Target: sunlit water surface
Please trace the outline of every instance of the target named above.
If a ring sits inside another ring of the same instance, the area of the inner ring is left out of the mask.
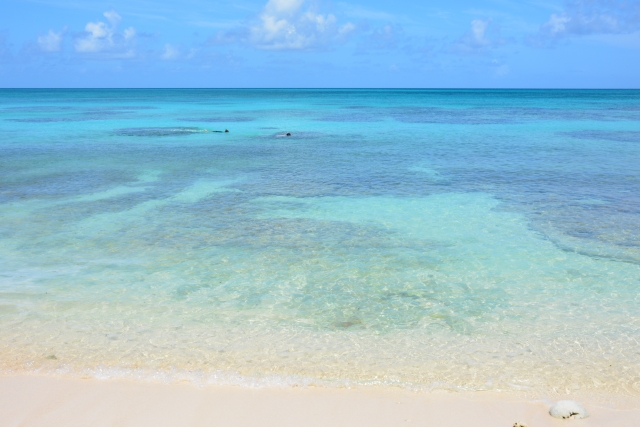
[[[147,90],[11,91],[0,91],[0,370],[188,380],[204,383],[255,385],[397,385],[413,389],[575,391],[640,394],[640,91],[493,91]]]

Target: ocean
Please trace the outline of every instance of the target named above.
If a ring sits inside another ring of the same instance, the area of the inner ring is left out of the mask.
[[[90,90],[0,90],[0,371],[250,386],[401,387],[416,390],[472,390],[640,394],[640,90]]]

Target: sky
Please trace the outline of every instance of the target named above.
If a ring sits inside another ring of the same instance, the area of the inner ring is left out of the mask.
[[[640,88],[640,0],[487,0],[469,1],[447,0],[342,0],[218,0],[0,0],[0,87],[306,87],[363,88]]]

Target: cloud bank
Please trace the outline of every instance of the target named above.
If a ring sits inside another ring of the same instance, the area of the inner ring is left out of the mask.
[[[119,14],[112,10],[103,13],[103,16],[107,19],[108,23],[100,21],[87,23],[85,27],[85,35],[77,39],[74,46],[76,52],[88,54],[95,53],[109,53],[113,56],[126,57],[134,56],[133,45],[136,34],[136,30],[132,27],[127,28],[120,33],[117,28],[122,19]]]
[[[548,21],[540,27],[540,36],[550,39],[558,39],[566,37],[596,34],[630,33],[640,30],[640,2],[624,0],[577,0],[567,2],[565,9],[560,13],[551,15]]]
[[[4,69],[20,78],[23,69],[63,70],[90,75],[96,69],[110,74],[114,70],[135,69],[151,71],[150,75],[175,76],[188,73],[217,77],[211,70],[220,70],[232,79],[239,75],[253,76],[255,67],[263,67],[265,75],[273,73],[271,81],[280,81],[281,75],[301,69],[297,82],[303,81],[310,69],[318,73],[320,80],[327,73],[353,73],[352,84],[360,84],[363,69],[369,74],[379,73],[383,81],[393,81],[391,75],[414,76],[440,73],[447,82],[467,72],[472,78],[482,74],[493,78],[507,76],[511,81],[530,69],[518,66],[518,55],[525,49],[543,59],[546,53],[536,48],[556,46],[569,52],[577,38],[592,35],[603,35],[584,39],[576,50],[588,60],[593,60],[584,45],[591,44],[602,53],[609,48],[618,49],[621,66],[610,73],[623,74],[640,46],[640,0],[569,0],[553,14],[546,9],[538,16],[523,16],[530,8],[523,9],[521,16],[490,10],[475,9],[459,12],[401,15],[397,4],[379,5],[396,14],[366,9],[349,3],[320,0],[262,0],[249,12],[241,10],[215,21],[193,22],[191,18],[158,20],[137,16],[121,16],[114,10],[88,15],[75,27],[62,27],[69,16],[61,14],[58,21],[48,21],[48,27],[33,26],[28,39],[16,44],[4,40],[0,31],[0,72]],[[214,11],[201,11],[202,18]],[[68,71],[60,71],[61,78],[66,78]],[[566,58],[555,58],[554,66]],[[638,79],[634,77],[629,84],[634,86]],[[560,84],[574,83],[568,78]]]
[[[355,29],[355,25],[349,22],[340,25],[335,15],[319,13],[314,5],[306,6],[306,0],[269,0],[255,19],[245,26],[217,34],[208,41],[212,44],[243,43],[259,49],[270,50],[308,50],[326,47],[332,43],[344,41]]]

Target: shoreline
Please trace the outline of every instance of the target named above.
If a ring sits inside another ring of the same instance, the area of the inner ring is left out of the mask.
[[[565,382],[547,383],[542,386],[531,386],[518,379],[490,377],[486,383],[476,388],[465,384],[448,382],[444,379],[439,379],[429,382],[409,382],[386,379],[368,379],[328,377],[324,378],[306,375],[277,372],[262,374],[241,372],[234,370],[217,370],[181,369],[173,367],[169,369],[150,369],[146,367],[117,367],[106,365],[98,365],[92,368],[80,368],[71,364],[60,364],[56,366],[40,366],[32,365],[30,369],[0,366],[0,377],[35,377],[56,378],[66,380],[88,380],[166,385],[187,384],[196,388],[219,387],[227,387],[247,389],[316,389],[339,390],[399,390],[410,393],[426,394],[435,393],[470,394],[492,394],[524,399],[545,399],[550,402],[569,398],[577,400],[585,399],[601,405],[614,405],[635,402],[640,410],[640,391],[635,387],[611,387],[615,382],[603,383],[591,388],[571,387]]]
[[[592,416],[581,420],[557,420],[547,413],[553,401],[543,398],[525,398],[507,393],[485,392],[415,392],[393,388],[374,388],[354,389],[317,387],[255,388],[232,386],[198,386],[187,383],[156,383],[117,379],[78,379],[55,376],[27,374],[5,375],[0,376],[0,425],[5,426],[146,426],[209,426],[214,425],[237,426],[368,426],[413,425],[494,427],[511,426],[518,422],[531,427],[558,426],[613,427],[634,425],[640,421],[640,397],[625,397],[609,404],[595,403],[600,399],[579,398]]]

